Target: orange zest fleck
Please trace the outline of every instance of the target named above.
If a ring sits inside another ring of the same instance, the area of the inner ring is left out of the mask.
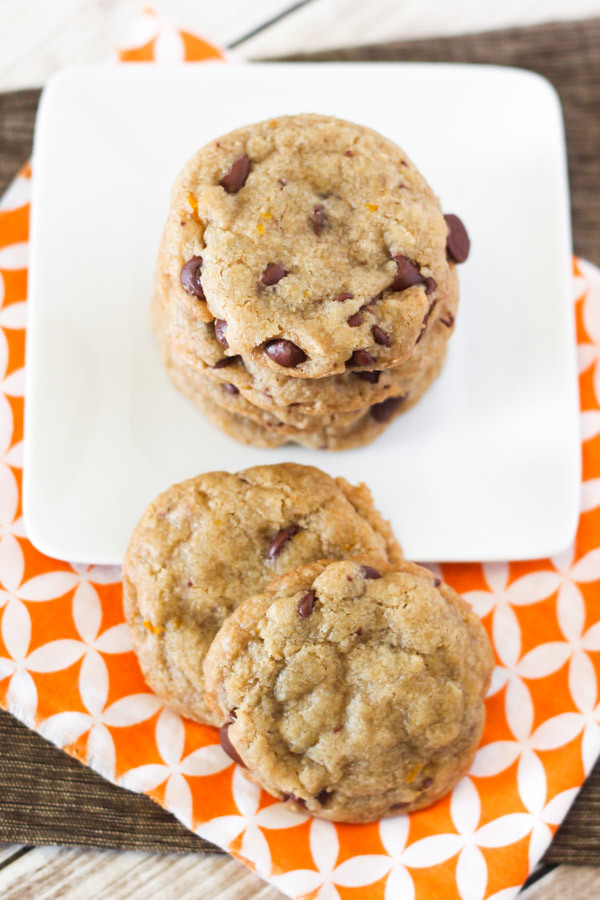
[[[144,627],[151,633],[156,635],[161,633],[165,629],[161,626],[155,626],[149,621],[145,620],[143,623]]]
[[[190,205],[192,212],[192,217],[197,224],[202,224],[199,218],[198,213],[198,204],[197,199],[191,192],[187,192],[187,200]]]
[[[409,775],[405,779],[405,783],[409,784],[409,783],[413,782],[423,767],[422,764],[418,764],[410,771]]]
[[[272,214],[268,211],[264,211],[260,213],[261,218],[267,219],[271,219],[272,218]]]
[[[265,227],[263,223],[259,222],[256,227],[257,230],[259,234],[264,235],[265,231]]]
[[[379,205],[370,203],[366,203],[365,206],[368,209],[373,212],[377,210]]]

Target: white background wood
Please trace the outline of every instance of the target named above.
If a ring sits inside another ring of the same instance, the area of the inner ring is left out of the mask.
[[[238,862],[226,856],[184,855],[157,855],[131,852],[91,851],[38,847],[21,856],[0,871],[0,897],[4,900],[52,900],[59,897],[65,900],[169,900],[264,900],[282,900],[283,895]]]
[[[600,896],[600,875],[597,868],[586,866],[579,867],[567,866],[561,866],[519,895],[519,900],[597,900]]]
[[[172,856],[73,849],[35,848],[27,851],[18,846],[0,846],[0,896],[5,900],[143,900],[248,900],[277,900],[281,895],[231,858],[198,855]],[[235,52],[248,59],[287,53],[369,42],[476,31],[508,26],[600,15],[600,0],[380,0],[312,0],[238,45]],[[116,43],[125,41],[129,23],[143,4],[137,0],[0,0],[0,91],[40,85],[59,67],[74,62],[96,62],[111,58]],[[153,7],[173,20],[224,45],[233,44],[296,4],[292,0],[154,0]],[[562,866],[521,894],[523,900],[596,900],[600,895],[600,872],[594,868]]]
[[[269,30],[246,42],[241,49],[248,58],[287,53],[309,49],[327,49],[332,47],[429,36],[456,34],[563,19],[600,15],[600,0],[315,0]]]
[[[248,59],[280,53],[439,34],[450,34],[561,19],[600,15],[600,0],[437,0],[311,0],[302,7],[240,45],[236,52]],[[40,0],[0,0],[0,90],[41,85],[53,71],[66,64],[102,61],[110,57],[116,42],[126,38],[129,23],[143,4],[141,0]],[[166,16],[223,44],[230,44],[296,3],[292,0],[156,0],[151,5]]]
[[[21,845],[16,845],[0,844],[0,867],[5,866],[11,859],[14,856],[22,849]]]

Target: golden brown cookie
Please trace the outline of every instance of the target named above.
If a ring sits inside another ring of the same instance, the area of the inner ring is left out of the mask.
[[[488,636],[467,603],[451,588],[423,567],[401,562],[394,571],[383,571],[375,562],[323,560],[294,569],[239,606],[216,636],[205,660],[206,699],[224,724],[220,735],[223,747],[266,790],[295,807],[334,821],[365,822],[427,806],[442,796],[467,772],[480,739],[485,715],[483,704],[494,660]]]
[[[223,472],[206,473],[170,488],[149,505],[134,532],[123,565],[124,605],[139,663],[150,687],[183,715],[205,722],[218,722],[218,718],[205,705],[202,663],[211,641],[229,614],[248,596],[263,589],[274,578],[293,567],[324,556],[343,557],[357,554],[372,557],[383,566],[397,562],[402,552],[388,525],[375,509],[366,486],[353,487],[343,479],[334,479],[314,467],[283,464],[259,466],[234,474]]]
[[[313,417],[314,427],[297,428],[271,419],[262,424],[249,416],[221,405],[226,398],[225,393],[220,394],[218,404],[208,390],[199,389],[195,382],[196,373],[187,371],[174,363],[163,349],[163,361],[173,383],[216,426],[239,442],[263,448],[275,448],[291,442],[316,449],[342,451],[367,445],[383,432],[394,419],[413,407],[438,377],[443,367],[445,352],[445,344],[441,354],[432,360],[415,381],[409,392],[398,396],[389,396],[384,400],[371,405],[356,421],[341,426],[329,425],[320,427],[318,417]]]
[[[399,147],[379,134],[362,126],[318,114],[281,117],[241,128],[206,145],[186,164],[174,187],[159,262],[158,278],[167,278],[178,302],[200,321],[213,321],[214,334],[227,355],[241,354],[273,372],[301,378],[320,378],[349,370],[382,370],[399,364],[410,356],[436,302],[452,292],[456,239],[447,246],[450,230],[431,188]]]
[[[293,378],[266,370],[250,358],[224,356],[215,338],[212,325],[197,320],[186,312],[183,316],[178,305],[164,288],[156,290],[151,319],[159,345],[168,347],[168,353],[173,363],[184,363],[189,372],[194,369],[216,382],[232,384],[251,403],[292,424],[298,424],[291,416],[323,416],[351,411],[380,402],[388,396],[408,393],[419,372],[439,353],[453,332],[456,312],[456,298],[441,301],[434,311],[427,328],[410,358],[399,366],[379,371],[353,371],[320,379]],[[457,279],[454,271],[451,278]]]

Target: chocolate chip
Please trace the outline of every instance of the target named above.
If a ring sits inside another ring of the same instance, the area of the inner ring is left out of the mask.
[[[352,373],[356,376],[370,383],[374,384],[378,383],[380,378],[381,372],[377,370],[372,371],[358,372]]]
[[[382,298],[383,294],[383,291],[381,291],[370,300],[366,303],[364,304],[363,308],[366,308],[373,305]]]
[[[232,395],[237,395],[240,393],[238,388],[234,385],[230,383],[225,383],[224,382],[223,387],[225,391]]]
[[[325,805],[330,796],[334,793],[324,789],[314,798],[322,805]]]
[[[201,283],[200,277],[203,264],[203,260],[201,256],[194,256],[183,265],[180,274],[180,282],[183,288],[187,293],[196,297],[202,300],[206,299]]]
[[[399,810],[407,808],[410,804],[406,802],[401,802],[390,805],[390,810]]]
[[[327,223],[327,214],[323,205],[324,204],[318,204],[313,207],[311,214],[310,219],[315,235],[318,237]]]
[[[262,284],[266,286],[271,286],[276,284],[288,275],[288,271],[281,266],[275,263],[268,266],[263,273],[261,280]]]
[[[273,559],[277,557],[281,551],[285,543],[295,535],[300,530],[298,525],[293,524],[279,531],[272,540],[267,551],[267,556],[269,559]]]
[[[228,194],[236,193],[245,185],[250,169],[251,161],[247,155],[243,155],[235,160],[227,174],[221,179],[220,184]]]
[[[219,360],[214,364],[213,368],[220,369],[228,366],[238,361],[241,358],[238,356],[232,356],[228,357],[225,357]]]
[[[427,294],[433,293],[437,286],[433,278],[423,276],[418,265],[401,254],[398,254],[392,257],[397,267],[397,273],[389,289],[397,293],[415,285],[423,284]]]
[[[193,586],[193,582],[191,579],[187,581],[187,586],[188,588],[192,588]]]
[[[363,632],[362,628],[360,627],[354,632],[354,636],[358,637],[362,636]]]
[[[296,367],[306,360],[307,357],[303,350],[289,340],[283,339],[276,339],[268,342],[265,346],[265,351],[272,360],[285,367]]]
[[[231,742],[228,735],[228,731],[232,723],[228,722],[221,726],[219,730],[219,737],[222,748],[227,755],[235,762],[241,766],[247,768],[244,762]]]
[[[345,156],[349,157],[353,157],[354,154],[353,154],[352,150],[348,149],[345,152]]]
[[[347,319],[347,324],[351,327],[356,327],[362,324],[364,320],[358,311]]]
[[[388,334],[381,328],[377,325],[373,325],[371,329],[373,337],[376,343],[385,346],[390,346],[390,339]]]
[[[339,724],[332,729],[332,733],[337,734],[335,733],[339,733],[342,730],[343,726],[342,724]]]
[[[465,227],[459,217],[453,214],[446,214],[444,218],[448,228],[447,243],[446,249],[448,258],[452,261],[459,264],[464,262],[468,258],[470,247],[470,240]]]
[[[434,585],[436,588],[440,586],[441,584],[441,579],[438,577],[437,576],[434,580]]]
[[[401,165],[405,167],[408,167],[408,162],[405,160],[401,160]]]
[[[237,719],[237,708],[233,708],[229,713],[229,722],[232,723]]]
[[[227,324],[226,320],[216,319],[214,321],[215,336],[220,345],[225,349],[229,349],[229,345],[226,338]]]
[[[316,597],[316,591],[311,589],[304,594],[299,601],[297,607],[299,615],[303,618],[310,616],[313,610]]]
[[[428,321],[434,308],[436,304],[436,300],[430,303],[428,310],[423,319],[421,329],[418,337],[416,341],[416,345],[420,342],[425,332],[427,327]]]
[[[302,798],[293,793],[284,794],[283,799],[285,801],[290,800],[300,806],[304,808],[306,807],[306,801]]]
[[[378,579],[382,577],[381,573],[373,567],[368,565],[362,565],[361,570],[365,579]]]
[[[397,267],[397,273],[389,289],[397,293],[409,287],[422,283],[423,281],[418,265],[401,254],[397,254],[392,257]]]
[[[440,317],[440,323],[449,328],[453,325],[455,320],[453,315],[449,312],[446,317]]]
[[[358,349],[353,352],[346,364],[347,367],[369,366],[374,364],[375,360],[371,354],[365,349]]]
[[[382,423],[387,422],[394,414],[400,406],[405,398],[401,396],[399,397],[390,397],[381,402],[371,406],[371,415],[377,422]]]
[[[420,786],[422,790],[425,790],[431,787],[433,784],[434,779],[431,777],[426,777],[423,781]]]
[[[344,292],[339,294],[333,298],[334,302],[343,302],[349,299],[353,299],[354,294],[350,292]]]
[[[282,188],[286,186],[288,183],[287,179],[285,177],[281,177],[283,178],[278,179],[278,183]]]

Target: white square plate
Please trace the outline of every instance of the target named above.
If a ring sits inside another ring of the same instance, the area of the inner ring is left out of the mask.
[[[143,65],[70,69],[55,77],[44,93],[36,131],[28,338],[24,513],[29,537],[39,549],[55,557],[98,563],[119,563],[137,519],[155,494],[172,483],[201,472],[288,460],[313,464],[355,482],[366,480],[381,511],[390,518],[409,558],[426,561],[535,558],[559,550],[571,541],[577,523],[580,458],[575,344],[571,302],[569,209],[563,126],[557,95],[546,81],[531,73],[503,68],[429,64],[222,64],[167,68]],[[444,374],[417,407],[399,419],[372,446],[340,454],[290,447],[268,451],[241,446],[211,425],[171,386],[159,360],[148,322],[155,255],[167,209],[170,186],[185,160],[204,142],[245,123],[301,110],[331,114],[371,126],[398,142],[410,155],[442,199],[443,209],[461,215],[472,236],[472,254],[460,271],[462,300]]]

